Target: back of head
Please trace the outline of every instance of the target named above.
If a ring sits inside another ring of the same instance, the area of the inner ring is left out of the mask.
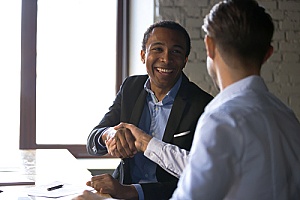
[[[259,5],[255,0],[225,0],[215,5],[211,10],[204,20],[203,30],[205,31],[207,35],[214,39],[221,53],[226,56],[234,56],[246,62],[252,61],[261,67],[265,56],[271,44],[272,36],[273,38],[274,27],[271,16],[265,12],[265,9]]]
[[[158,28],[158,27],[171,29],[180,32],[185,36],[187,50],[186,48],[186,57],[188,57],[190,53],[191,45],[190,37],[188,33],[184,27],[183,27],[178,23],[174,21],[168,20],[162,20],[164,21],[159,21],[153,24],[148,28],[144,34],[143,40],[142,43],[142,48],[145,52],[146,48],[146,44],[150,36],[150,35],[154,28]]]

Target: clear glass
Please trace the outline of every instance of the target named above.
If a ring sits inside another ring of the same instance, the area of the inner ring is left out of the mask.
[[[87,137],[93,127],[97,125],[105,114],[115,98],[116,68],[116,30],[117,0],[112,0],[108,1],[92,0],[38,0],[37,35],[37,101],[36,126],[37,144],[86,144]]]
[[[0,108],[0,122],[1,120],[0,133],[1,137],[0,142],[0,146],[1,150],[13,149],[17,149],[19,144],[20,104],[20,80],[21,58],[21,0],[10,0],[4,1],[0,0],[0,25],[1,29],[0,34],[0,89],[1,93]]]

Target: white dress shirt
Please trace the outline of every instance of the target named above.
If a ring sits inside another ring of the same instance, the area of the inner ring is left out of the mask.
[[[185,149],[180,149],[178,146],[166,143],[153,137],[148,144],[148,145],[144,153],[145,156],[159,165],[165,170],[176,177],[179,178],[182,173],[183,170],[187,164],[188,160],[189,151],[183,150]]]
[[[188,163],[181,176],[177,188],[174,193],[172,199],[185,199],[189,200],[194,199],[198,200],[223,199],[263,200],[282,199],[287,200],[300,199],[300,126],[299,122],[292,111],[274,96],[269,92],[262,78],[258,76],[250,76],[227,87],[212,100],[206,108],[199,121],[197,127],[189,157]]]

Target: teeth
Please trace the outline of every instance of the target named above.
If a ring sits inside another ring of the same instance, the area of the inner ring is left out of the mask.
[[[169,73],[173,71],[172,69],[171,69],[157,68],[158,71],[166,73]]]

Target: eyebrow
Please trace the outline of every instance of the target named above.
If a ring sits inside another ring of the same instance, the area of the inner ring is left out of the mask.
[[[152,44],[150,44],[150,47],[157,45],[164,45],[164,43],[160,42],[156,42]],[[172,47],[180,48],[180,49],[184,50],[183,46],[179,45],[175,45]]]

